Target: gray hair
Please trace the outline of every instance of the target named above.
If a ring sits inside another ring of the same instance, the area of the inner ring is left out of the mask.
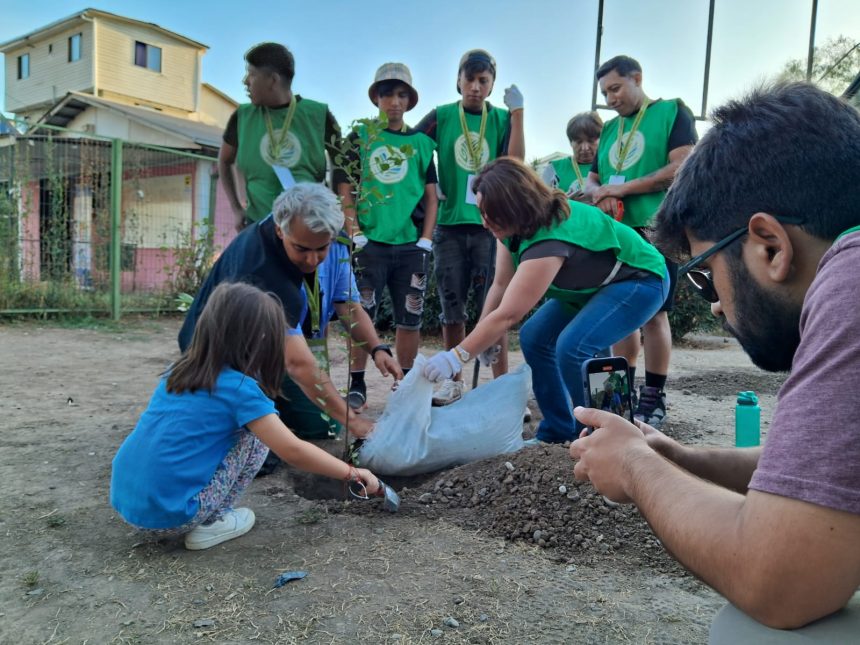
[[[273,205],[273,215],[275,223],[285,234],[289,234],[290,225],[294,218],[299,217],[311,232],[318,233],[328,232],[334,239],[344,226],[344,216],[337,198],[330,189],[321,184],[311,183],[299,183],[283,192],[277,197]]]

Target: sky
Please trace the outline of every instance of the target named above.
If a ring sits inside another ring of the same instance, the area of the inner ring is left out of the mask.
[[[377,0],[243,0],[232,3],[190,0],[105,0],[92,7],[158,25],[210,46],[203,60],[203,79],[242,103],[247,100],[242,82],[245,50],[267,39],[285,44],[296,56],[296,74],[293,87],[298,94],[327,103],[343,129],[355,119],[376,114],[366,94],[377,66],[389,61],[405,62],[410,68],[421,100],[406,120],[414,124],[435,106],[456,100],[457,66],[463,51],[479,47],[489,50],[497,61],[497,82],[489,101],[501,105],[504,88],[515,82],[525,96],[525,129],[528,160],[568,149],[564,128],[570,116],[591,108],[598,0],[400,0],[386,4]],[[605,0],[601,61],[623,52],[639,60],[643,67],[643,86],[650,97],[682,98],[698,116],[701,112],[709,0]],[[716,0],[708,110],[777,73],[789,58],[806,58],[812,0]],[[31,3],[5,3],[0,24],[1,43],[81,10],[67,1],[42,0]],[[860,42],[860,3],[856,0],[818,0],[816,43],[841,34]]]

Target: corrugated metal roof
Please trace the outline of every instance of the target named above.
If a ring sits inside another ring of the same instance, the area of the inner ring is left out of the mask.
[[[104,108],[118,112],[130,119],[166,133],[187,138],[205,149],[217,151],[222,142],[222,131],[219,127],[196,121],[162,113],[148,108],[133,106],[103,98],[77,92],[70,92],[37,122],[66,128],[73,119],[90,106]]]

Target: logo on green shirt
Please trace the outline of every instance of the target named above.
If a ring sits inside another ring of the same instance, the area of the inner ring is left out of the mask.
[[[480,156],[480,164],[476,167],[466,143],[464,135],[462,133],[456,140],[454,145],[455,159],[458,166],[467,172],[472,173],[476,172],[486,165],[490,159],[490,153],[489,146],[485,138],[481,139]],[[473,147],[476,149],[479,137],[478,133],[469,131],[469,136]]]
[[[623,163],[621,170],[627,170],[641,159],[646,147],[646,141],[642,132],[638,130],[634,133],[634,137]],[[609,149],[609,158],[612,168],[617,168],[620,148],[625,145],[629,137],[629,132],[624,134],[621,141],[616,140]]]
[[[271,143],[270,138],[268,133],[264,133],[260,141],[260,155],[265,162],[272,166],[276,165],[289,168],[295,167],[301,158],[302,152],[302,146],[297,136],[291,131],[286,134],[282,145],[278,149]],[[277,130],[276,138],[280,139],[283,137],[282,130]]]
[[[409,162],[407,157],[398,151],[386,145],[383,145],[374,149],[370,155],[369,164],[370,169],[375,179],[384,184],[394,184],[403,180],[409,172]]]

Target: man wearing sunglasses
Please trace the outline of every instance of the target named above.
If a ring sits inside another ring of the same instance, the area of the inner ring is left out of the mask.
[[[714,124],[679,171],[655,222],[658,244],[669,257],[695,257],[680,269],[712,304],[713,311],[761,369],[792,372],[781,389],[764,448],[743,449],[685,447],[643,423],[638,428],[609,412],[576,408],[576,419],[598,430],[572,443],[576,477],[590,480],[601,493],[616,501],[635,503],[666,547],[683,565],[730,600],[711,626],[711,643],[787,642],[778,630],[799,629],[791,637],[804,642],[855,642],[860,632],[860,452],[860,218],[860,114],[846,103],[805,83],[758,90],[713,112]]]

